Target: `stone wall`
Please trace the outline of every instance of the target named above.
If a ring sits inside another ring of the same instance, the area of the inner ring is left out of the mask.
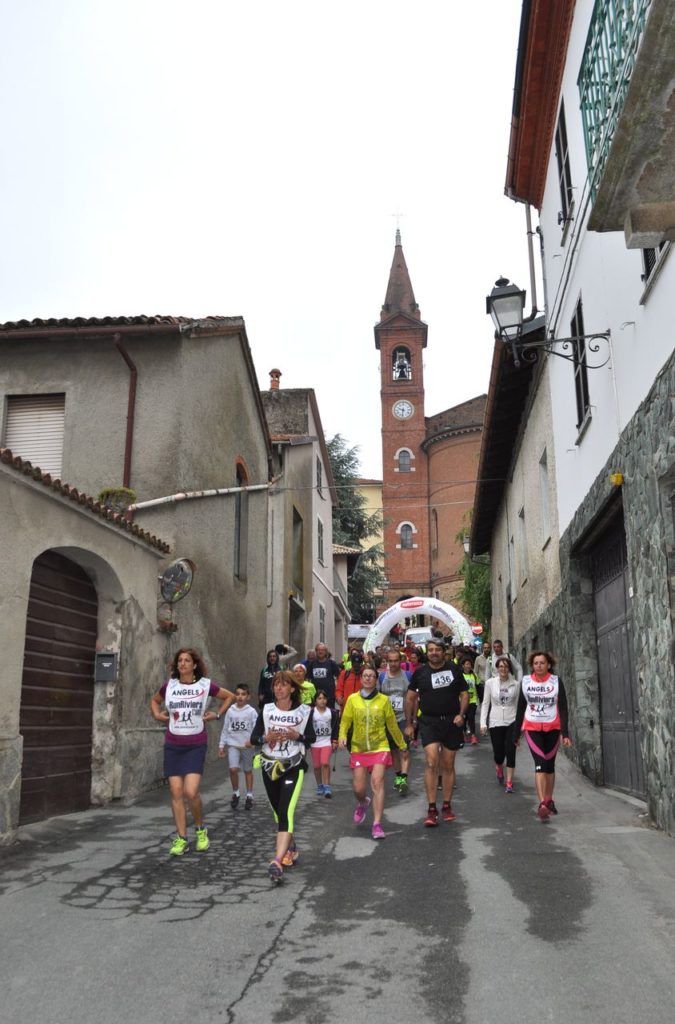
[[[603,518],[622,505],[627,547],[629,580],[633,595],[631,607],[633,655],[638,688],[641,739],[649,813],[656,825],[675,834],[675,674],[673,662],[673,628],[675,620],[675,531],[673,497],[675,490],[675,355],[671,356],[657,377],[648,396],[634,415],[560,541],[561,592],[518,640],[517,647],[522,653],[535,645],[552,648],[558,659],[558,669],[566,684],[570,706],[573,759],[590,779],[599,784],[603,783],[597,651],[591,574],[584,548],[593,532],[601,531]],[[623,472],[624,480],[620,493],[609,481],[610,473]]]

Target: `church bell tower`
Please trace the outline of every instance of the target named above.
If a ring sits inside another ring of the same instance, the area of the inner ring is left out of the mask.
[[[404,597],[416,595],[431,595],[430,580],[429,502],[428,459],[422,447],[425,435],[423,351],[427,344],[427,325],[421,320],[419,307],[415,299],[401,243],[400,233],[397,229],[393,261],[379,323],[375,325],[375,344],[380,353],[383,465],[384,567],[389,584],[384,600],[387,607]]]

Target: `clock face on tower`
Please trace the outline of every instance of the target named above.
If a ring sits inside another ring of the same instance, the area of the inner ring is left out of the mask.
[[[392,410],[395,417],[402,420],[410,418],[414,412],[414,408],[411,402],[404,399],[400,399],[394,403]]]

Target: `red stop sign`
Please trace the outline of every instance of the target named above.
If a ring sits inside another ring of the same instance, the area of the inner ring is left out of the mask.
[[[471,628],[474,635],[479,636],[483,633],[483,628],[482,624],[478,623],[474,623]]]

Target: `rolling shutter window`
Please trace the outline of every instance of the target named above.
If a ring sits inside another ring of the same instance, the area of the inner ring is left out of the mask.
[[[7,414],[4,445],[17,455],[53,476],[60,476],[62,468],[65,410],[65,394],[50,395],[10,396],[7,400]]]

